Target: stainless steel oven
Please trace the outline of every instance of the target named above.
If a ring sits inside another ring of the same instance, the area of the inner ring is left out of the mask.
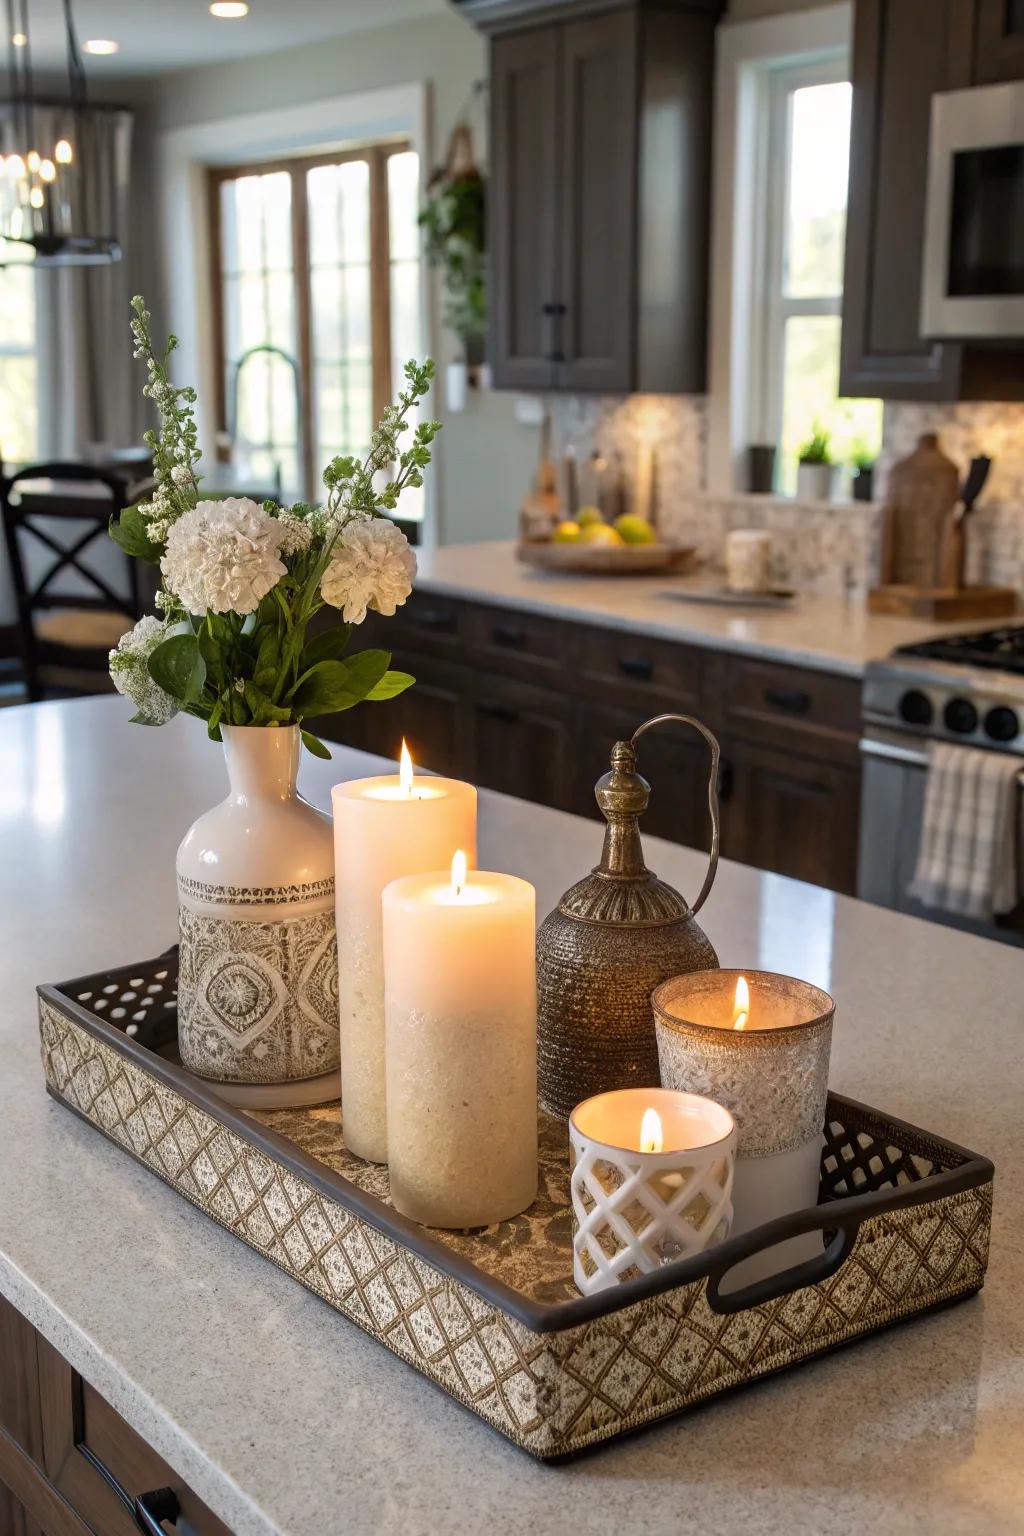
[[[1024,336],[1024,80],[940,94],[932,99],[925,233],[923,246],[921,330],[926,337],[1019,339]]]

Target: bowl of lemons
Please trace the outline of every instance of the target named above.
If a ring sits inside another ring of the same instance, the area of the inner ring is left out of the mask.
[[[695,552],[693,547],[667,544],[661,541],[650,522],[638,514],[626,513],[608,522],[596,506],[583,506],[574,516],[565,518],[556,525],[549,539],[521,541],[517,548],[520,560],[539,569],[594,574],[648,574],[685,571],[693,569]]]

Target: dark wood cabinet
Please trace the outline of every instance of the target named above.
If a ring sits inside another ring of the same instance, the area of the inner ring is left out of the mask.
[[[366,704],[322,723],[326,736],[394,760],[404,734],[419,765],[527,800],[599,819],[593,791],[617,740],[628,739],[645,719],[666,712],[696,715],[722,740],[721,796],[723,850],[732,859],[851,893],[855,890],[859,791],[860,680],[501,606],[421,593],[392,619],[367,618],[359,642],[393,649],[393,663],[417,677],[416,687],[385,706]],[[645,832],[700,849],[709,848],[708,753],[703,740],[689,727],[673,724],[644,738],[639,767],[653,787]]]
[[[596,12],[517,31],[496,7],[483,7],[480,20],[500,27],[490,44],[492,89],[490,217],[491,361],[496,387],[605,391],[697,392],[704,386],[711,103],[715,23],[721,7],[710,0],[679,0],[668,6],[637,2],[618,6],[565,7]]]
[[[975,81],[982,83],[1024,79],[1024,0],[978,0]]]
[[[155,1523],[162,1507],[167,1523],[202,1536],[228,1536],[227,1528],[174,1472],[14,1307],[0,1297],[0,1531],[5,1536],[134,1536],[144,1527],[136,1502],[141,1502]]]

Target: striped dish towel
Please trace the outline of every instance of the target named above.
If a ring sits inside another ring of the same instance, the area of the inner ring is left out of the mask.
[[[921,838],[915,875],[908,892],[924,905],[985,922],[1014,909],[1020,900],[1021,883],[1018,865],[1018,788],[1022,762],[1014,755],[941,743],[931,743]]]

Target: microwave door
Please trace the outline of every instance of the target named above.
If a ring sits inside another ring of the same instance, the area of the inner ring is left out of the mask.
[[[933,97],[922,279],[922,334],[930,338],[1024,338],[1024,82],[1014,83],[942,94]]]

